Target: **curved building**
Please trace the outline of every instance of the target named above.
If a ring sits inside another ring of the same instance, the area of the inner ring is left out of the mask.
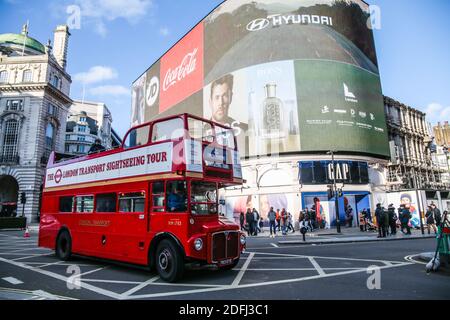
[[[248,181],[242,188],[225,191],[222,196],[226,201],[221,210],[229,216],[237,217],[240,211],[255,207],[265,216],[269,208],[285,208],[297,217],[300,210],[320,200],[324,215],[330,224],[336,224],[336,215],[333,200],[329,201],[326,187],[335,179],[344,193],[339,200],[341,220],[345,220],[344,207],[351,205],[355,214],[363,209],[373,209],[380,195],[385,193],[383,174],[390,155],[383,98],[368,4],[359,0],[228,0],[219,5],[133,83],[132,125],[173,114],[189,112],[230,125],[236,132],[241,153],[244,178]],[[338,169],[333,173],[329,151],[333,151]]]

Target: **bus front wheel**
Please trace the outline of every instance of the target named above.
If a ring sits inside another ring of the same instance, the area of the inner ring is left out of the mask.
[[[56,246],[56,254],[58,258],[64,261],[68,261],[71,257],[72,251],[72,240],[70,235],[68,231],[64,229],[59,235],[57,239]]]
[[[156,268],[160,276],[164,281],[171,282],[175,282],[181,278],[183,274],[184,270],[184,263],[182,255],[176,245],[171,241],[167,239],[163,239],[159,244],[156,251]]]

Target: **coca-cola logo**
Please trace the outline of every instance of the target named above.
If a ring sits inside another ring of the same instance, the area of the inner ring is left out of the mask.
[[[188,76],[195,71],[196,67],[198,47],[191,52],[187,54],[183,59],[180,65],[174,69],[168,69],[164,80],[163,86],[163,90],[166,91],[172,86],[176,84],[177,82],[182,80]]]

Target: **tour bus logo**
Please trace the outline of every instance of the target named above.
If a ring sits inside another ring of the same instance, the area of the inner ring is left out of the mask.
[[[154,76],[150,81],[146,89],[146,101],[148,106],[153,106],[158,98],[159,94],[159,88],[160,84],[159,79],[158,77]]]
[[[174,69],[168,69],[164,80],[163,86],[163,90],[166,91],[172,86],[178,82],[184,79],[196,70],[197,60],[197,56],[198,48],[195,48],[192,52],[188,53],[183,59],[180,65]]]
[[[59,169],[58,169],[55,174],[54,178],[56,183],[59,184],[61,182],[62,176],[62,171]]]
[[[289,14],[285,15],[279,14],[269,15],[267,18],[258,18],[252,21],[247,24],[247,30],[251,32],[258,31],[265,29],[269,26],[277,27],[282,25],[301,24],[320,24],[329,26],[333,26],[333,22],[332,18],[328,16],[324,16],[303,14],[304,15],[296,14]]]

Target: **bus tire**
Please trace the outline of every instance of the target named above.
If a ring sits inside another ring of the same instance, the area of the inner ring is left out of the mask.
[[[178,247],[171,241],[167,239],[163,239],[158,245],[156,252],[155,262],[157,271],[159,275],[164,281],[171,282],[175,282],[181,278],[184,272],[184,260],[182,255]]]
[[[239,258],[235,260],[234,260],[232,264],[220,267],[218,268],[221,270],[231,270],[236,267],[239,262]]]
[[[56,247],[55,252],[57,257],[61,260],[66,261],[70,260],[72,253],[72,240],[70,235],[68,231],[66,230],[62,230],[58,236],[56,243]]]

